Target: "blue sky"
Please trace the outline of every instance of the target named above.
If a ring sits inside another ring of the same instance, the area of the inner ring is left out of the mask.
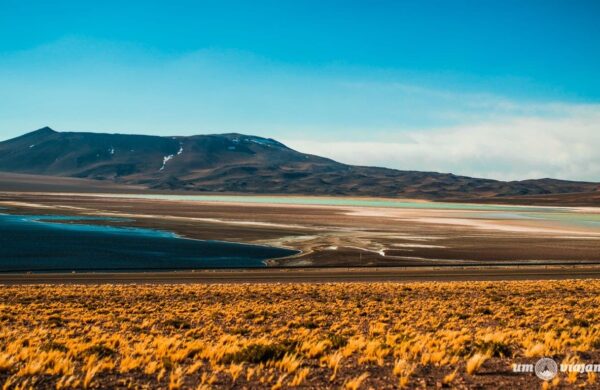
[[[345,162],[408,169],[432,170],[505,179],[553,176],[563,178],[600,181],[600,76],[600,1],[222,1],[34,1],[0,0],[0,140],[47,125],[59,130],[97,131],[175,135],[237,131],[276,138],[304,151],[325,155]]]

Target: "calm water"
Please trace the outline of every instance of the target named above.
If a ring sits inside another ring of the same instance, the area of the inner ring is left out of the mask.
[[[224,202],[270,204],[316,205],[343,206],[378,207],[429,209],[470,210],[493,211],[546,211],[554,208],[548,207],[512,206],[459,203],[429,202],[402,201],[390,199],[367,199],[336,197],[312,197],[290,196],[255,196],[233,195],[173,195],[151,194],[111,194],[103,196],[120,198],[171,200],[213,202]]]
[[[126,223],[127,219],[60,216],[33,216],[0,214],[0,271],[50,271],[93,270],[164,270],[206,268],[249,267],[263,267],[266,259],[288,256],[297,252],[280,248],[215,241],[206,241],[181,238],[172,232],[130,227],[96,225],[84,222],[100,221]]]

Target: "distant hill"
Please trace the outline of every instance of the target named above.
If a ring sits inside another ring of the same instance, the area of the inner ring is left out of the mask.
[[[599,191],[600,184],[549,179],[514,181],[508,182],[474,178],[443,173],[410,171],[347,165],[325,158],[296,151],[273,139],[233,133],[182,137],[172,137],[74,132],[58,132],[46,127],[0,143],[0,171],[4,172],[81,178],[108,181],[157,189],[224,192],[401,197],[432,199],[486,199],[565,194],[593,193]]]

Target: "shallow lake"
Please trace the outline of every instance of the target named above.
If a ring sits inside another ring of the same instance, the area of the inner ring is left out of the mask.
[[[189,201],[246,203],[267,204],[313,205],[336,206],[382,207],[426,209],[472,210],[491,211],[541,211],[554,209],[552,207],[497,205],[440,202],[412,201],[388,199],[377,199],[341,197],[283,196],[226,195],[176,195],[154,194],[105,194],[101,196],[116,198],[124,198],[143,199]]]
[[[244,195],[176,195],[154,194],[103,194],[107,197],[176,201],[266,204],[312,205],[331,206],[370,207],[391,208],[424,209],[461,211],[470,212],[463,217],[491,219],[528,220],[538,220],[558,223],[567,226],[574,226],[590,228],[596,231],[600,231],[600,215],[599,211],[591,212],[584,212],[571,207],[509,205],[435,202],[369,198],[293,196],[266,196]]]
[[[93,270],[114,271],[137,270],[163,270],[241,267],[245,268],[264,267],[264,260],[293,255],[295,251],[281,248],[216,241],[207,241],[182,238],[171,232],[149,229],[126,227],[127,219],[62,216],[43,216],[0,214],[0,271],[74,271]],[[93,224],[98,223],[113,223],[113,225]],[[124,226],[114,226],[115,222]]]

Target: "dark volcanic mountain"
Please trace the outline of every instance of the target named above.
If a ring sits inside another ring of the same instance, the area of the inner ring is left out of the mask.
[[[453,199],[503,197],[573,193],[586,193],[598,191],[600,185],[596,183],[573,182],[548,179],[505,182],[430,172],[403,171],[390,169],[347,165],[328,159],[295,151],[272,139],[237,134],[202,135],[186,137],[171,137],[73,132],[58,132],[47,127],[0,143],[0,171],[15,173],[71,177],[113,181],[119,183],[143,185],[147,188],[224,192],[371,196],[394,197],[411,197],[431,199]]]

